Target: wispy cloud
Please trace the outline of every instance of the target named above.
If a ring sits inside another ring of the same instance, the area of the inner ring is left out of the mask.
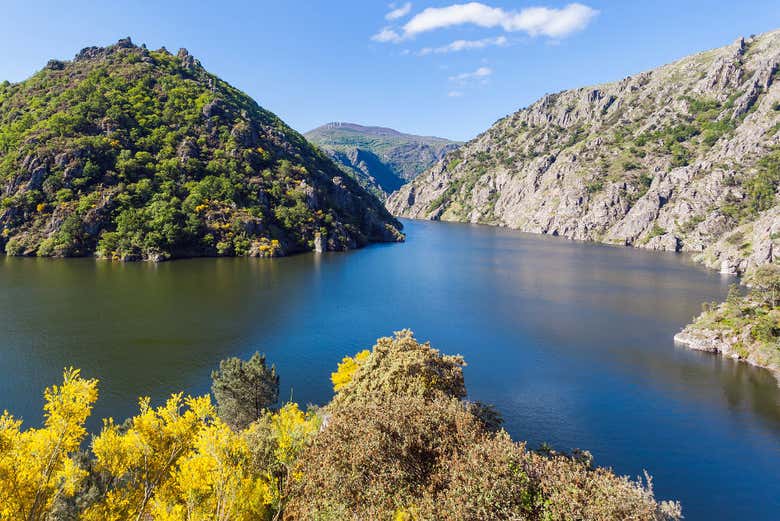
[[[396,4],[390,4],[391,11],[386,14],[385,19],[389,21],[393,21],[397,20],[406,16],[411,12],[412,6],[411,2],[408,2],[399,7],[396,7]]]
[[[563,38],[586,28],[598,14],[597,10],[579,3],[571,3],[562,8],[532,7],[519,10],[507,10],[490,6],[479,2],[472,2],[461,4],[455,4],[444,7],[427,8],[413,17],[399,29],[387,28],[374,36],[373,40],[385,42],[399,42],[427,32],[463,25],[473,25],[484,28],[500,28],[507,32],[523,32],[531,36],[545,36],[556,39]]]
[[[371,39],[374,41],[384,43],[392,42],[395,43],[402,41],[404,39],[396,31],[389,27],[385,27],[380,31],[372,36]]]
[[[427,47],[420,50],[417,54],[421,56],[432,54],[443,54],[468,50],[481,49],[492,46],[506,46],[509,40],[503,36],[493,38],[487,38],[479,40],[456,40],[447,45],[439,47]]]
[[[450,81],[462,86],[472,83],[476,81],[483,84],[487,82],[487,78],[493,74],[493,69],[483,66],[471,72],[466,72],[448,77]]]
[[[463,96],[463,92],[462,91],[458,91],[454,90],[449,92],[448,92],[447,96],[453,98],[461,97]]]

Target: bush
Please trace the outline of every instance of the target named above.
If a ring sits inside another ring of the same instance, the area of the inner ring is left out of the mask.
[[[461,399],[466,396],[466,392],[462,368],[465,364],[462,357],[442,354],[427,343],[419,343],[408,329],[395,333],[394,337],[379,338],[369,355],[359,354],[355,358],[356,366],[348,379],[333,380],[338,382],[332,405],[336,407],[388,397],[419,396],[431,399],[439,395]]]
[[[224,422],[235,416],[233,407],[220,419],[209,397],[188,397],[176,393],[155,409],[149,397],[140,399],[138,414],[120,425],[106,419],[101,433],[91,439],[92,458],[77,453],[85,434],[84,424],[97,397],[97,382],[81,378],[77,370],[66,370],[63,386],[47,389],[45,428],[21,430],[21,423],[6,412],[0,419],[0,519],[79,519],[85,521],[116,519],[165,519],[316,520],[371,519],[472,521],[512,520],[547,521],[572,519],[658,521],[681,519],[679,504],[656,502],[650,481],[634,481],[593,466],[589,453],[577,451],[571,456],[548,450],[535,454],[497,428],[497,414],[489,407],[465,402],[461,358],[447,356],[415,340],[410,331],[401,331],[391,338],[380,338],[373,350],[342,362],[336,400],[323,410],[303,411],[292,402],[273,412],[264,409],[256,420],[237,432]],[[252,406],[240,416],[242,425],[259,410],[258,402],[268,394],[256,390],[276,377],[257,353],[248,363],[234,358],[221,363],[214,394],[229,395],[241,407]]]

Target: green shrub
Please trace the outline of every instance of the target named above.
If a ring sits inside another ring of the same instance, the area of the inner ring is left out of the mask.
[[[599,192],[603,190],[604,186],[603,182],[599,180],[595,180],[590,182],[586,185],[586,190],[589,194],[593,194]]]

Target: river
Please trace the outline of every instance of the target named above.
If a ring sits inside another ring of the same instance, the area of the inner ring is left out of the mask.
[[[646,469],[654,478],[657,497],[681,499],[687,520],[780,520],[780,389],[768,371],[675,346],[671,337],[701,309],[701,302],[723,299],[732,280],[696,265],[686,256],[576,242],[484,226],[406,221],[407,243],[379,245],[347,253],[307,254],[281,259],[197,259],[158,264],[125,264],[89,259],[50,260],[0,257],[0,405],[32,425],[40,424],[43,387],[59,381],[64,366],[79,366],[86,376],[100,378],[100,397],[89,426],[95,431],[105,415],[120,420],[136,411],[137,396],[150,395],[157,404],[172,392],[203,393],[209,390],[210,374],[221,358],[264,351],[280,372],[283,397],[304,403],[325,403],[331,396],[329,377],[341,357],[372,345],[374,339],[407,327],[442,351],[465,355],[469,398],[494,403],[505,417],[507,431],[533,448],[545,442],[560,450],[580,448],[591,450],[597,463],[635,477]]]

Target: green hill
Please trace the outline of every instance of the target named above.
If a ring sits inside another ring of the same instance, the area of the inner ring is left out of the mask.
[[[44,69],[22,83],[0,83],[0,248],[12,255],[64,256],[93,255],[130,260],[158,260],[190,256],[237,255],[271,256],[315,249],[339,250],[358,247],[373,241],[401,241],[400,224],[386,212],[377,199],[338,169],[336,165],[283,122],[240,91],[206,71],[184,48],[176,56],[163,49],[155,51],[133,45],[129,38],[105,48],[92,47],[82,50],[72,62],[51,60]]]
[[[457,148],[460,143],[441,138],[420,136],[405,134],[389,128],[363,126],[350,123],[330,123],[304,134],[306,138],[320,147],[357,180],[364,187],[382,199],[416,177],[439,161],[443,156]]]

